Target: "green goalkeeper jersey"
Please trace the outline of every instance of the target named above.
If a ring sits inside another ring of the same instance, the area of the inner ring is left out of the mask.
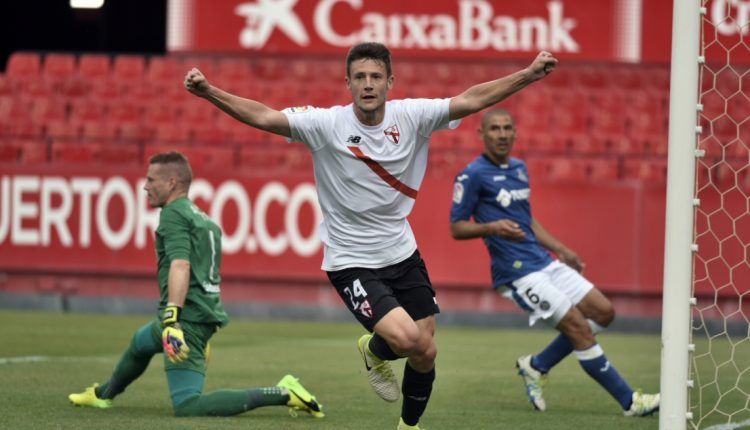
[[[168,279],[171,262],[176,259],[188,260],[190,264],[190,278],[188,291],[180,319],[187,321],[201,323],[214,323],[224,327],[228,322],[228,317],[220,298],[221,230],[210,218],[187,198],[178,198],[161,209],[159,224],[156,233],[155,245],[158,262],[158,280],[160,292],[159,314],[161,314],[168,301]]]

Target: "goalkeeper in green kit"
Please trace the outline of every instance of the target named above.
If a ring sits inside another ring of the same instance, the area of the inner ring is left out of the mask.
[[[229,321],[220,298],[221,231],[217,225],[187,198],[192,176],[191,168],[186,158],[178,152],[168,152],[154,155],[150,160],[145,186],[150,206],[162,208],[155,240],[158,263],[158,281],[160,290],[159,317],[137,330],[109,380],[100,385],[96,384],[82,392],[68,395],[73,405],[103,408],[111,408],[113,399],[144,372],[153,356],[158,353],[164,352],[164,366],[175,416],[227,416],[239,414],[263,406],[280,405],[307,412],[316,418],[324,415],[315,398],[291,375],[285,375],[276,386],[270,387],[232,390],[226,389],[203,394],[209,338]]]

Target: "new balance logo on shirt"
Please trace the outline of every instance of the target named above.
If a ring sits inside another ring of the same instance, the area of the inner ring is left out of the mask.
[[[350,135],[347,140],[347,143],[350,143],[359,144],[361,140],[361,136],[354,135]]]

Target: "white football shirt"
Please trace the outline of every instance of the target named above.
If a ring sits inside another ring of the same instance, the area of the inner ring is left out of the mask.
[[[323,217],[318,233],[324,245],[323,270],[334,271],[352,267],[381,268],[403,261],[417,249],[416,241],[407,219],[412,209],[426,170],[429,138],[434,131],[458,126],[459,121],[449,122],[449,99],[407,99],[386,102],[385,115],[381,124],[374,126],[363,125],[355,116],[352,104],[327,108],[299,107],[283,109],[291,127],[291,140],[304,143],[312,153],[316,186]]]

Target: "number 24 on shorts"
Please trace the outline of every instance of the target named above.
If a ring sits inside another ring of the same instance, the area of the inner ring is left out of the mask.
[[[362,302],[357,299],[367,297],[367,293],[364,289],[359,279],[355,279],[351,287],[346,287],[343,289],[344,293],[348,296],[350,302],[353,310],[358,310]]]

